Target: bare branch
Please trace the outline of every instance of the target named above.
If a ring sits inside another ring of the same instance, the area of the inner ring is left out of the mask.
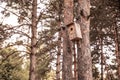
[[[29,38],[30,40],[31,38],[28,34],[18,30],[15,30],[17,31],[12,33],[24,35],[25,36]]]
[[[23,17],[23,19],[30,23],[32,23],[26,19],[25,16],[19,15],[15,13],[14,12],[7,9],[1,6],[0,7],[1,8],[8,11],[13,14],[17,16],[18,17]]]

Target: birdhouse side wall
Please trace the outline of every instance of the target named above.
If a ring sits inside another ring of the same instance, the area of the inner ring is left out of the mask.
[[[82,38],[81,29],[80,25],[77,23],[75,23],[76,36],[77,37],[80,39]]]

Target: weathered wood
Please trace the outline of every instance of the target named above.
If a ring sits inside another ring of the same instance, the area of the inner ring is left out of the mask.
[[[72,41],[76,41],[80,39],[82,39],[81,29],[79,24],[75,22],[69,25],[68,26],[68,31],[69,39]]]

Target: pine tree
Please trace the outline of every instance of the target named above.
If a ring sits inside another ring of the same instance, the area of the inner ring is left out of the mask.
[[[0,79],[3,80],[14,80],[12,79],[17,80],[28,80],[28,72],[26,68],[25,69],[25,65],[23,69],[22,65],[23,67],[23,57],[19,55],[22,54],[15,49],[9,48],[2,48],[4,49],[0,50],[0,66],[1,64],[0,69]]]
[[[33,0],[32,7],[32,23],[31,30],[32,34],[31,41],[31,47],[30,60],[30,67],[29,80],[35,80],[36,78],[36,72],[35,74],[36,68],[36,54],[37,48],[36,50],[37,36],[37,19],[36,21],[37,17],[37,0]]]
[[[72,80],[73,76],[72,78],[72,52],[71,48],[72,44],[71,46],[71,41],[70,41],[68,36],[67,25],[71,23],[72,21],[73,23],[73,1],[69,0],[64,0],[64,10],[63,15],[64,13],[64,20],[63,18],[64,22],[63,20],[64,23],[62,32],[63,42],[63,55],[62,70],[62,79],[65,80]]]
[[[78,21],[80,25],[82,33],[82,40],[79,41],[78,46],[79,44],[78,49],[78,80],[93,80],[92,75],[92,61],[90,47],[90,40],[89,33],[90,29],[89,31],[90,25],[90,21],[89,17],[90,13],[90,0],[78,0],[78,14],[77,12],[78,16]]]

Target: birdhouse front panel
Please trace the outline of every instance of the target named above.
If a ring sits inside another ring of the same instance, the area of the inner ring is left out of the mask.
[[[75,23],[74,23],[70,25],[69,24],[68,29],[69,39],[72,40],[78,40],[82,38],[81,32],[79,24]]]
[[[75,33],[75,29],[73,24],[71,25],[70,25],[68,29],[69,39],[72,40],[75,38],[76,34]]]

